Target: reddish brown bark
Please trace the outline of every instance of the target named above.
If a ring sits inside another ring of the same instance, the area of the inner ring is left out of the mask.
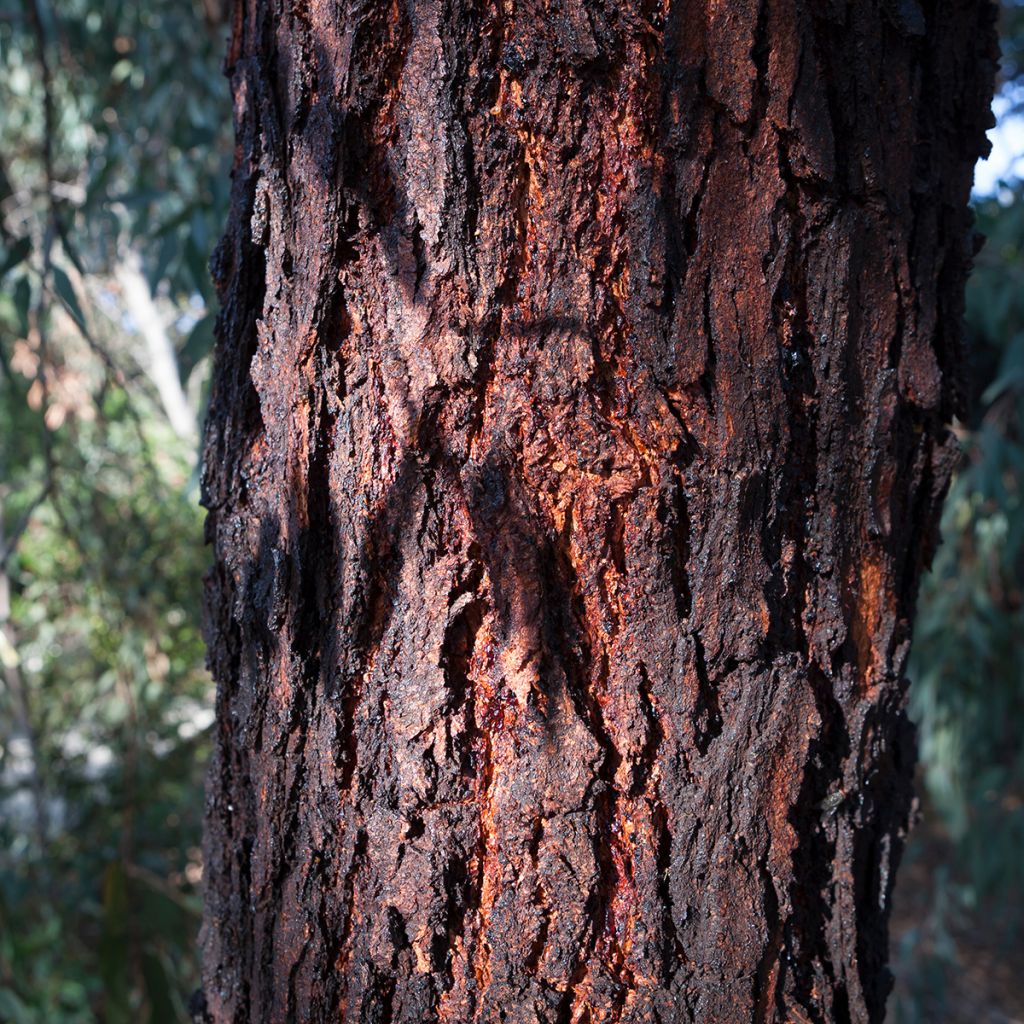
[[[971,243],[966,202],[992,87],[992,6],[979,0],[669,0],[643,3],[434,0],[238,0],[229,62],[238,131],[232,219],[213,266],[224,301],[204,489],[216,559],[207,598],[212,666],[219,684],[217,748],[208,785],[205,995],[214,1022],[860,1022],[881,1020],[888,985],[886,916],[909,805],[913,753],[902,680],[915,593],[953,457],[962,293]]]

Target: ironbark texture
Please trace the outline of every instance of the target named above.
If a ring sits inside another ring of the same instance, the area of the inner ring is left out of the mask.
[[[229,58],[237,131],[232,218],[212,265],[223,302],[203,483],[216,562],[207,584],[208,631],[219,704],[206,833],[205,1000],[215,1024],[329,1021],[379,1023],[878,1022],[885,1012],[888,900],[909,811],[914,750],[903,680],[915,594],[956,450],[947,426],[958,409],[963,285],[973,245],[966,199],[987,121],[994,65],[992,5],[984,0],[546,0],[237,0]]]

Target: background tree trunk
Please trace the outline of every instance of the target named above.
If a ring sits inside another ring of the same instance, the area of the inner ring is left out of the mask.
[[[957,409],[962,289],[972,247],[966,203],[993,83],[993,7],[983,0],[666,0],[662,3],[500,0],[238,0],[229,60],[238,124],[232,220],[213,264],[224,305],[206,452],[205,495],[216,559],[207,594],[212,666],[219,685],[217,743],[209,784],[206,849],[205,993],[210,1017],[221,1022],[860,1022],[881,1020],[888,985],[886,920],[909,805],[913,749],[902,681],[914,596],[956,449],[946,426]]]

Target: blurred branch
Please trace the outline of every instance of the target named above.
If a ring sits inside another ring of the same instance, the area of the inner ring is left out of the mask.
[[[134,862],[128,862],[123,864],[124,871],[127,876],[140,882],[169,899],[191,916],[197,918],[201,917],[201,910],[194,899],[191,899],[173,884],[142,865]]]
[[[27,528],[32,516],[49,495],[52,487],[52,475],[47,472],[47,477],[43,485],[36,495],[31,499],[26,509],[14,527],[5,535],[3,531],[3,524],[0,520],[0,574],[6,574],[10,559],[17,548],[19,540]]]

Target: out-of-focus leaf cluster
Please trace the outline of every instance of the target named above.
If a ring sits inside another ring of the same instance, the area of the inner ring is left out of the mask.
[[[206,559],[195,490],[196,431],[212,336],[213,297],[206,263],[226,212],[231,110],[220,66],[225,32],[215,0],[0,0],[0,1022],[188,1022],[187,997],[197,984],[195,944],[200,912],[202,782],[212,711],[199,624],[199,599]]]
[[[179,452],[176,466],[143,468],[157,451],[164,460],[177,441],[166,429],[140,437],[131,418],[113,408],[76,438],[77,460],[63,449],[61,494],[40,507],[19,546],[11,576],[17,581],[11,609],[16,641],[8,652],[25,690],[32,729],[31,747],[23,729],[5,738],[0,764],[0,1019],[15,1021],[187,1021],[182,997],[195,983],[194,939],[198,928],[202,765],[208,753],[209,692],[198,625],[197,591],[204,566],[198,510],[188,490],[185,459]],[[5,689],[3,714],[19,725],[17,695]]]
[[[1004,949],[1019,948],[1024,925],[1022,854],[1024,847],[1024,748],[1019,737],[1024,715],[1024,295],[1024,187],[1018,181],[978,204],[978,228],[988,237],[968,286],[967,320],[972,389],[970,417],[958,428],[964,454],[942,514],[943,540],[921,592],[910,673],[911,713],[918,725],[923,782],[923,821],[907,852],[911,871],[916,856],[931,861],[929,913],[904,939],[902,971],[913,974],[898,1010],[897,1021],[961,1020],[942,1011],[942,995],[953,972],[961,970],[981,930]]]
[[[969,286],[968,316],[974,388],[973,412],[963,431],[964,460],[953,484],[943,512],[943,541],[925,585],[916,629],[912,697],[914,711],[920,722],[920,743],[929,798],[961,848],[979,896],[1006,891],[1010,882],[1021,882],[1020,865],[1009,853],[1024,848],[1024,750],[1018,734],[1024,715],[1024,513],[1024,191],[1018,186],[1010,204],[988,199],[979,206],[979,227],[989,236]]]
[[[4,202],[2,267],[12,262],[3,282],[15,291],[22,277],[36,287],[25,258],[41,244],[46,228],[54,234],[65,269],[87,274],[107,274],[128,244],[138,249],[153,291],[180,299],[197,293],[210,302],[213,296],[206,262],[223,219],[229,184],[225,141],[230,128],[226,84],[220,69],[224,34],[215,0],[145,0],[139,3],[105,0],[0,0],[0,201]],[[52,197],[47,194],[42,162],[47,151],[53,168]],[[51,197],[57,206],[58,225],[49,224],[45,208]],[[44,51],[50,81],[48,91],[40,55]],[[47,134],[46,90],[51,103],[50,128]]]
[[[1001,8],[1000,35],[1000,44],[1002,53],[1001,66],[1001,88],[1005,90],[1024,81],[1024,0],[1003,0]]]

